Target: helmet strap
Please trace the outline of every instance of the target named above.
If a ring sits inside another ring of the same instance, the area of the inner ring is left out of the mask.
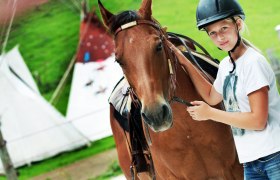
[[[238,38],[236,43],[235,46],[228,52],[234,52],[236,48],[240,45],[241,41],[241,37],[237,26],[236,21],[233,16],[232,18],[231,16],[231,18],[236,25]],[[219,50],[223,50],[222,49],[218,47]]]
[[[228,51],[228,54],[233,65],[233,69],[229,72],[232,73],[233,73],[236,67],[236,64],[231,55],[231,53],[233,53],[238,46],[239,46],[241,41],[241,37],[238,31],[238,39],[235,45],[232,50]]]
[[[233,73],[234,72],[236,68],[236,64],[231,55],[231,53],[232,52],[228,51],[228,54],[233,65],[233,69],[230,71],[229,72],[229,73]]]
[[[239,31],[238,32],[238,38],[236,43],[232,50],[230,50],[230,52],[234,52],[236,48],[240,45],[241,39],[241,37]]]
[[[238,38],[236,43],[232,50],[230,50],[230,52],[234,52],[236,48],[240,45],[241,39],[241,38],[238,28],[236,21],[233,16],[232,18],[231,16],[231,18],[235,24],[236,26]]]
[[[228,73],[232,73],[234,72],[236,68],[236,64],[231,55],[231,53],[233,53],[240,44],[241,42],[241,38],[238,28],[236,21],[233,16],[232,18],[231,16],[231,18],[236,25],[237,30],[237,34],[238,38],[236,43],[234,47],[229,52],[228,50],[228,54],[233,65],[233,69]]]
[[[241,37],[238,31],[238,38],[236,43],[234,47],[233,46],[233,50],[232,48],[229,52],[234,52],[236,48],[240,45],[241,41]],[[218,47],[219,50],[223,50],[222,49]]]
[[[231,53],[233,53],[240,44],[241,42],[241,37],[237,26],[236,21],[233,16],[232,18],[231,16],[231,18],[236,25],[238,38],[236,43],[234,47],[229,51],[228,50],[228,54],[233,65],[233,69],[230,71],[229,72],[229,73],[233,73],[234,72],[236,68],[236,64],[231,55]],[[219,50],[223,50],[222,49],[218,47]]]

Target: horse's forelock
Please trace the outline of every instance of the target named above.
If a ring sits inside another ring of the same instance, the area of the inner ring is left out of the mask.
[[[126,11],[124,11],[114,16],[113,17],[111,20],[110,30],[111,32],[115,32],[118,28],[124,24],[137,20],[141,19],[140,18],[140,17],[137,13],[136,11],[128,10]]]

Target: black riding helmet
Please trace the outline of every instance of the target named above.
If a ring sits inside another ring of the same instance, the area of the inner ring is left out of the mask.
[[[238,16],[242,18],[243,20],[245,19],[245,15],[243,10],[237,1],[238,0],[200,0],[197,9],[196,13],[197,25],[198,29],[200,30],[208,25],[220,20],[227,19],[225,18],[230,18],[235,22],[234,16]],[[238,39],[235,45],[232,50],[229,51],[228,54],[233,65],[233,69],[229,72],[232,73],[235,71],[236,65],[231,55],[231,53],[235,51],[236,48],[240,45],[241,39],[238,29],[237,31]]]
[[[200,0],[197,9],[196,14],[197,26],[199,30],[210,24],[220,20],[236,16],[240,16],[243,20],[245,19],[245,15],[242,8],[241,7],[237,1],[238,0]]]

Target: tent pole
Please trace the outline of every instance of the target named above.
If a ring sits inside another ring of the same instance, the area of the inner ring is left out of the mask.
[[[69,65],[68,66],[68,67],[62,78],[59,83],[52,96],[50,100],[49,101],[50,104],[55,105],[60,94],[62,89],[63,88],[70,73],[72,69],[75,64],[76,58],[76,53],[72,58]]]
[[[3,166],[4,171],[8,180],[17,180],[17,173],[11,161],[11,159],[6,146],[6,142],[3,138],[2,132],[0,127],[0,154],[0,155]],[[1,127],[1,121],[2,117],[0,114],[0,125]]]

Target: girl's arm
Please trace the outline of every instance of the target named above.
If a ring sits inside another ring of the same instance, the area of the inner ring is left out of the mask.
[[[212,84],[207,81],[202,75],[196,67],[182,54],[182,52],[171,43],[168,40],[168,45],[175,54],[178,59],[180,64],[186,69],[196,89],[200,95],[207,103],[211,105],[215,105],[221,102],[222,100],[222,95],[218,93],[212,85]]]
[[[250,112],[227,112],[213,108],[201,101],[196,101],[192,103],[194,106],[187,109],[190,114],[194,120],[206,120],[211,119],[215,121],[234,126],[234,127],[246,129],[251,130],[261,130],[265,128],[267,122],[268,116],[268,87],[266,86],[253,92],[248,95],[249,99],[249,102],[251,110]]]

